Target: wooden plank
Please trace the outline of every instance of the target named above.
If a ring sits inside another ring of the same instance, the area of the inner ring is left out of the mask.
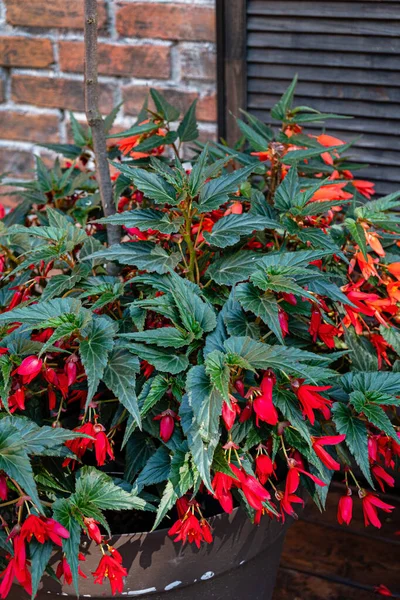
[[[337,530],[333,531],[318,523],[299,521],[288,530],[282,556],[281,565],[286,568],[294,569],[328,578],[339,578],[344,582],[352,582],[361,586],[373,586],[383,582],[391,589],[395,591],[399,584],[398,573],[399,566],[398,553],[398,546],[388,547],[387,542],[379,539],[368,540],[362,536],[353,534],[350,529]]]
[[[378,86],[372,86],[344,84],[339,80],[335,82],[334,80],[329,83],[315,82],[305,82],[300,79],[296,88],[296,95],[319,98],[329,99],[331,98],[343,100],[360,100],[400,104],[400,87]],[[262,79],[248,77],[248,92],[271,94],[283,94],[290,84],[290,79],[286,80]],[[358,83],[355,78],[354,83]]]
[[[299,82],[336,82],[342,84],[349,83],[353,84],[356,83],[371,86],[375,85],[384,86],[400,87],[400,79],[398,72],[381,70],[368,70],[337,67],[321,67],[308,64],[292,66],[284,64],[271,64],[249,63],[248,68],[248,77],[261,79],[292,80],[294,75],[297,73],[299,78]]]
[[[350,586],[345,584],[304,573],[291,569],[281,567],[278,572],[277,579],[273,596],[273,600],[377,600],[377,596],[371,591]]]
[[[344,115],[353,116],[361,116],[371,118],[393,119],[397,122],[400,116],[398,105],[375,102],[343,100],[336,98],[311,98],[305,95],[298,95],[295,102],[299,105],[312,105],[312,107],[323,112],[331,112]],[[248,93],[248,107],[252,109],[265,108],[271,107],[278,101],[281,96],[280,94],[266,94]],[[393,127],[398,127],[398,124],[394,124]]]
[[[384,69],[385,57],[389,54],[400,55],[400,37],[392,38],[373,36],[368,37],[360,35],[330,35],[314,33],[312,34],[306,33],[302,34],[295,32],[280,33],[260,32],[250,32],[248,38],[248,46],[251,48],[295,48],[299,50],[314,50],[335,51],[341,54],[348,52],[373,53],[384,54],[385,56],[381,58]],[[295,29],[296,22],[295,18],[292,23]],[[315,63],[319,59],[315,56]],[[314,58],[310,56],[311,60]]]
[[[231,144],[241,136],[234,116],[239,114],[239,109],[246,106],[246,84],[247,80],[246,71],[246,0],[237,0],[233,3],[229,0],[218,0],[217,7],[218,55],[218,93],[220,97],[219,124],[219,135],[225,138]]]
[[[284,17],[274,16],[269,15],[266,17],[258,15],[254,16],[250,15],[247,24],[248,31],[290,32],[307,33],[325,33],[330,35],[337,34],[349,34],[354,35],[355,30],[354,21],[350,19],[319,18],[318,16],[311,18],[307,18],[297,17],[293,19],[288,19]],[[359,19],[357,22],[357,35],[371,36],[398,36],[399,30],[399,24],[390,20],[386,21],[368,20]]]
[[[398,72],[399,68],[399,60],[397,56],[386,55],[383,62],[382,56],[378,54],[360,54],[347,52],[343,54],[339,52],[328,52],[321,49],[318,52],[318,66],[365,69],[390,70]],[[292,49],[273,49],[253,48],[249,47],[248,52],[248,62],[253,63],[297,65],[312,65],[315,61],[311,56],[309,51]]]
[[[325,1],[321,2],[309,1],[285,0],[285,2],[277,2],[274,0],[250,0],[248,4],[248,14],[253,15],[263,15],[270,16],[274,15],[288,17],[321,17],[344,18],[348,19],[353,18],[357,20],[363,19],[394,20],[400,20],[399,6],[399,2],[389,2],[385,1],[379,2],[366,2],[336,1],[338,2]],[[354,22],[355,29],[358,22]]]

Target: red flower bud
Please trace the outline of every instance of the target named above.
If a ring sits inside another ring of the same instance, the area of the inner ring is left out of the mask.
[[[179,419],[176,414],[172,410],[168,409],[167,410],[153,418],[153,420],[160,420],[160,437],[164,442],[168,442],[172,436],[174,431],[175,421]]]
[[[43,362],[41,359],[35,356],[27,356],[22,362],[21,364],[14,372],[24,377],[23,378],[24,383],[28,383],[34,379],[40,372],[42,368]]]
[[[102,537],[101,532],[98,526],[98,522],[96,521],[92,518],[84,518],[84,523],[87,529],[87,534],[89,538],[90,538],[98,544],[101,544],[102,540]]]
[[[346,525],[349,525],[352,519],[353,501],[351,495],[351,490],[348,490],[347,495],[341,497],[339,501],[338,508],[337,519],[340,524],[346,523]]]

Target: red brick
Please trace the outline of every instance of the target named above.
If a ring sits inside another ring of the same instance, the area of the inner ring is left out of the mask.
[[[84,0],[29,0],[25,2],[22,0],[5,0],[7,22],[12,25],[32,27],[41,27],[80,29],[84,28]],[[105,4],[104,0],[99,0],[99,27],[103,27],[107,19]]]
[[[181,75],[182,79],[187,80],[215,81],[216,77],[216,54],[207,48],[189,47],[185,47],[180,49],[181,65]]]
[[[58,117],[55,115],[44,115],[21,113],[13,111],[0,111],[0,132],[1,138],[10,140],[31,141],[39,143],[50,142],[59,142]]]
[[[211,94],[201,97],[195,92],[187,92],[169,88],[163,88],[157,87],[156,89],[173,105],[180,109],[182,115],[187,110],[192,102],[199,97],[196,114],[199,121],[216,121],[216,94]],[[145,86],[125,86],[123,90],[124,109],[126,114],[137,116],[142,106],[145,98],[149,91],[149,87]],[[149,107],[152,108],[151,102]]]
[[[33,168],[34,162],[32,153],[25,151],[17,151],[11,148],[0,147],[0,173],[9,172],[14,177],[21,177],[19,176],[29,177],[29,170]]]
[[[144,46],[120,45],[108,43],[100,43],[98,47],[99,53],[99,73],[109,75],[131,76],[141,78],[152,77],[162,79],[169,79],[171,69],[170,62],[170,48],[165,46],[142,45]],[[71,72],[83,72],[83,65],[84,47],[82,42],[68,41],[63,41],[59,43],[60,55],[60,66],[62,71]]]
[[[5,98],[5,91],[4,82],[1,78],[0,81],[0,102],[4,102]]]
[[[84,87],[81,81],[24,75],[12,75],[12,98],[15,102],[20,103],[32,104],[38,106],[64,109],[84,112]],[[102,111],[109,112],[113,106],[113,87],[107,84],[100,84],[100,107]]]
[[[126,4],[122,2],[117,14],[117,31],[124,36],[130,36],[177,40],[204,41],[215,41],[215,13],[214,8],[170,3],[164,4],[143,2]]]
[[[51,41],[47,39],[30,39],[19,37],[0,37],[0,65],[8,67],[31,67],[44,68],[50,66],[53,62],[53,51]]]

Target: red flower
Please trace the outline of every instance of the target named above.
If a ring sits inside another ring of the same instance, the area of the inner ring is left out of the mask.
[[[175,425],[175,421],[179,419],[175,412],[170,409],[168,409],[153,418],[156,421],[160,421],[160,437],[164,442],[168,442],[171,437],[172,437],[174,430]]]
[[[203,526],[192,512],[188,512],[182,519],[178,519],[168,532],[171,537],[176,535],[174,542],[182,541],[184,545],[186,542],[193,543],[199,548],[203,541],[210,543],[208,540],[212,540],[211,531]]]
[[[7,479],[4,474],[0,474],[0,498],[2,501],[6,501],[8,496],[8,492]]]
[[[256,474],[262,485],[266,485],[265,484],[269,478],[273,473],[275,468],[275,464],[274,464],[269,456],[265,454],[260,454],[255,458],[256,466]]]
[[[391,592],[388,587],[382,584],[379,585],[374,587],[374,592],[383,596],[389,597],[393,597],[392,593]]]
[[[282,518],[284,518],[284,512],[295,518],[297,516],[292,506],[293,503],[304,504],[303,500],[295,494],[300,484],[300,473],[308,477],[317,485],[322,487],[327,485],[322,480],[298,466],[295,466],[299,463],[293,459],[289,459],[288,463],[289,469],[286,480],[285,489],[284,493],[278,492],[277,498],[281,501]]]
[[[388,473],[384,470],[382,466],[378,465],[374,465],[371,470],[377,481],[382,491],[385,492],[384,482],[390,487],[394,487],[395,483],[395,479]]]
[[[13,413],[18,409],[21,410],[25,410],[25,393],[24,388],[18,388],[8,399],[8,403],[10,412]]]
[[[65,445],[73,452],[74,452],[79,459],[81,459],[87,450],[93,448],[94,440],[96,434],[93,423],[88,422],[73,430],[79,433],[84,434],[89,437],[82,437],[76,438],[72,440],[67,441]],[[71,461],[70,457],[64,461],[63,466],[67,466]]]
[[[377,354],[378,362],[378,369],[381,369],[382,365],[382,360],[384,360],[387,365],[391,366],[391,363],[388,357],[387,352],[387,348],[390,348],[390,346],[382,336],[378,334],[373,334],[370,336],[370,340],[374,346]]]
[[[29,356],[24,359],[20,365],[14,372],[22,376],[24,383],[28,383],[32,381],[39,374],[41,370],[43,365],[43,361],[39,358],[35,356]]]
[[[352,519],[353,501],[351,495],[351,491],[352,490],[348,489],[347,494],[341,497],[338,504],[338,509],[337,518],[339,525],[345,523],[349,525]]]
[[[248,402],[244,408],[243,409],[240,415],[239,420],[240,423],[246,422],[251,416],[253,411],[252,402]]]
[[[365,493],[362,497],[362,507],[363,509],[365,526],[368,526],[370,524],[377,528],[381,528],[381,523],[378,517],[377,508],[381,509],[388,513],[390,513],[395,507],[386,503],[381,500],[375,495],[371,493]]]
[[[95,443],[94,441],[96,459],[98,466],[102,466],[105,464],[107,456],[112,460],[114,460],[114,455],[112,447],[106,434],[104,426],[97,424],[94,427]]]
[[[318,392],[325,391],[331,388],[333,386],[317,386],[301,384],[296,380],[291,383],[293,388],[301,405],[303,414],[308,417],[308,418],[313,426],[315,419],[314,410],[320,410],[326,420],[330,417],[330,411],[329,409],[332,404],[332,401],[321,396]]]
[[[288,321],[289,318],[287,313],[283,310],[279,308],[278,317],[278,318],[283,337],[284,337],[289,334],[289,330]]]
[[[211,529],[209,524],[206,519],[201,519],[200,524],[205,542],[209,544],[213,542],[213,539]]]
[[[31,514],[26,519],[21,528],[21,537],[29,543],[34,536],[38,542],[42,544],[49,540],[50,540],[57,545],[62,546],[62,538],[67,540],[70,536],[69,532],[59,523],[53,519],[41,517]]]
[[[273,399],[272,397],[273,389],[276,379],[272,371],[267,371],[262,380],[261,385],[261,395],[256,397],[253,403],[253,408],[256,415],[256,423],[259,427],[259,420],[264,421],[271,425],[275,425],[278,421],[278,414],[276,409],[273,404]]]
[[[221,506],[226,513],[231,513],[233,509],[233,499],[231,491],[232,486],[234,483],[234,479],[228,475],[224,473],[220,472],[216,472],[213,479],[212,484],[215,493],[214,495],[216,499],[220,502]]]
[[[341,330],[330,324],[324,324],[321,324],[318,330],[318,334],[320,338],[326,345],[330,349],[335,349],[335,342],[334,337],[339,335],[340,331]]]
[[[109,579],[112,594],[115,595],[117,592],[121,594],[124,586],[123,578],[127,576],[128,572],[116,559],[108,555],[103,555],[95,572],[92,573],[95,579],[94,583],[102,585],[105,578]]]
[[[318,438],[314,438],[313,443],[313,448],[315,452],[320,459],[327,468],[333,470],[340,470],[340,465],[322,446],[329,445],[335,445],[341,443],[346,437],[343,433],[342,435],[332,436],[326,436]]]
[[[68,585],[72,585],[73,578],[71,569],[65,557],[60,561],[57,567],[56,574],[57,578],[61,580],[62,576],[64,578],[64,582]],[[78,566],[78,573],[82,578],[87,579],[87,577],[81,570],[80,566]],[[79,553],[78,558],[81,561],[86,561],[85,556],[81,553]]]
[[[370,199],[375,192],[374,186],[375,184],[371,182],[363,180],[352,180],[351,182],[354,187],[355,187],[357,191],[368,199]]]
[[[6,568],[0,575],[2,577],[2,581],[0,587],[0,598],[5,599],[8,595],[11,589],[14,579],[18,579],[17,580],[21,586],[22,585],[26,592],[30,595],[32,594],[32,590],[31,577],[30,573],[26,565],[22,570],[17,566],[15,558],[11,558]]]
[[[98,544],[101,544],[102,540],[102,535],[100,530],[98,526],[98,521],[92,518],[84,518],[84,523],[87,529],[87,533],[88,537],[89,537]]]
[[[319,328],[321,324],[321,314],[319,310],[318,309],[314,309],[311,314],[310,325],[308,330],[314,342],[317,340],[318,332]]]
[[[233,483],[242,490],[250,506],[256,510],[261,510],[263,507],[263,503],[271,498],[269,493],[253,475],[249,475],[242,469],[237,468],[235,465],[231,464],[230,466],[234,474],[238,479],[240,481]]]
[[[226,427],[228,431],[233,427],[236,417],[241,412],[238,404],[232,396],[230,399],[231,403],[231,408],[224,400],[222,408],[222,418]]]

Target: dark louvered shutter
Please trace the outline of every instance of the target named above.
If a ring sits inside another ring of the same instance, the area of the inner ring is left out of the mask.
[[[299,79],[295,103],[309,105],[322,111],[354,116],[355,119],[327,121],[327,132],[349,141],[359,136],[351,153],[354,160],[371,165],[358,173],[375,181],[379,192],[388,193],[400,187],[400,1],[302,1],[248,0],[247,5],[247,70],[248,110],[264,120],[268,120],[268,110],[277,100],[297,72]]]

